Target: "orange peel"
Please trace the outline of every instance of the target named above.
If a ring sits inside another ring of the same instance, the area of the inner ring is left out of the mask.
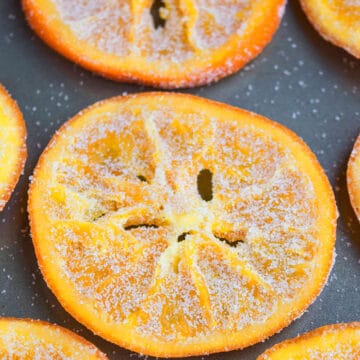
[[[65,124],[55,135],[38,162],[30,189],[28,206],[32,236],[40,268],[48,285],[66,310],[80,322],[100,336],[121,346],[143,354],[164,357],[180,357],[240,349],[263,340],[286,326],[312,303],[323,288],[332,264],[337,215],[333,193],[324,172],[313,154],[300,138],[288,129],[259,115],[223,104],[188,95],[165,93],[145,93],[105,100],[86,109]]]
[[[243,1],[229,0],[225,1],[191,0],[164,0],[158,15],[166,26],[156,28],[150,12],[155,1],[145,0],[129,0],[125,1],[105,0],[78,1],[72,2],[64,0],[22,0],[23,7],[30,25],[39,36],[50,46],[67,58],[94,72],[114,80],[138,83],[165,88],[191,87],[211,83],[235,72],[257,56],[270,41],[279,25],[284,10],[285,0],[251,0]]]
[[[360,357],[360,322],[350,323],[328,325],[321,327],[292,339],[287,340],[276,345],[269,349],[259,356],[257,360],[282,360],[286,359],[297,360],[344,360],[358,360]]]
[[[107,356],[104,354],[92,344],[83,338],[68,330],[59,326],[50,324],[42,321],[29,319],[0,318],[0,359],[20,359],[24,360],[41,359],[97,360],[108,360]]]
[[[360,19],[360,6],[356,1],[338,0],[300,0],[303,9],[310,21],[322,37],[326,40],[344,49],[355,57],[360,58],[360,33],[358,24]]]
[[[348,163],[347,172],[347,185],[351,203],[353,207],[355,214],[360,222],[360,134],[359,134],[355,143]]]
[[[1,161],[0,170],[0,212],[4,208],[12,193],[23,170],[27,154],[26,147],[26,129],[24,120],[21,112],[17,104],[10,96],[3,86],[0,83],[0,157]]]

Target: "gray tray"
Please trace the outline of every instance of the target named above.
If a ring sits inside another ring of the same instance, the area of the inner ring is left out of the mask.
[[[271,43],[259,57],[239,73],[210,86],[186,91],[255,111],[286,125],[302,137],[318,156],[335,190],[340,216],[338,223],[336,251],[336,262],[326,286],[321,295],[302,317],[281,332],[265,342],[240,351],[211,355],[210,359],[241,359],[252,360],[273,344],[325,324],[360,320],[360,227],[350,206],[346,185],[345,173],[347,161],[356,136],[360,130],[360,62],[343,51],[324,41],[313,29],[303,14],[297,1],[291,1],[288,5],[281,27]],[[113,359],[129,359],[133,353],[111,344],[92,334],[65,312],[47,287],[39,271],[30,237],[26,208],[28,182],[40,154],[58,127],[81,109],[101,99],[124,93],[130,93],[149,90],[143,87],[116,83],[91,74],[58,55],[37,38],[27,25],[22,12],[19,0],[0,0],[0,82],[4,84],[18,102],[26,119],[28,131],[28,158],[25,171],[6,210],[0,214],[0,316],[27,317],[38,318],[62,325],[79,333],[97,345]]]

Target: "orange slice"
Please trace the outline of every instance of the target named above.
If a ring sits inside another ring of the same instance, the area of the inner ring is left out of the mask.
[[[80,113],[60,129],[42,155],[35,171],[29,195],[29,209],[32,236],[41,270],[49,286],[67,311],[94,332],[115,343],[140,353],[158,356],[176,357],[226,351],[245,347],[264,339],[286,326],[312,303],[324,285],[332,263],[336,221],[336,209],[333,194],[323,170],[307,146],[291,131],[261,116],[223,104],[188,95],[164,93],[146,93],[103,101]]]
[[[277,344],[263,353],[257,360],[316,360],[356,360],[360,359],[360,322],[353,322],[355,323],[328,325],[324,326],[292,339]]]
[[[69,59],[92,71],[115,80],[140,83],[165,88],[191,87],[209,83],[220,79],[237,71],[258,55],[270,41],[278,26],[284,11],[285,0],[247,0],[243,1],[229,0],[127,0],[123,1],[111,0],[81,0],[77,1],[59,0],[22,0],[23,5],[28,21],[37,34],[50,46]],[[155,11],[162,26],[157,26],[152,16]]]
[[[101,352],[94,345],[72,332],[64,328],[41,321],[28,319],[0,318],[0,358],[6,360],[19,359],[23,360],[42,359],[94,360],[107,360],[106,355]]]
[[[23,117],[16,103],[7,92],[0,84],[0,211],[2,210],[9,199],[13,191],[23,169],[26,158],[26,129]]]
[[[347,171],[347,184],[351,202],[356,215],[360,222],[360,133],[356,141],[352,152],[349,161]]]
[[[310,21],[317,30],[325,39],[338,46],[343,48],[355,57],[360,58],[360,32],[359,28],[360,18],[360,3],[356,1],[340,0],[300,0],[302,6]]]

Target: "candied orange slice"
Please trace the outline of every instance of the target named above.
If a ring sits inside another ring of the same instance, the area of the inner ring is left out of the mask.
[[[189,95],[162,93],[146,93],[103,101],[85,110],[67,123],[57,133],[41,157],[35,171],[29,195],[29,209],[32,235],[40,267],[49,286],[63,305],[76,319],[101,336],[128,349],[155,356],[176,357],[239,349],[262,340],[286,326],[312,303],[323,287],[332,264],[336,222],[336,209],[333,194],[323,170],[310,150],[295,134],[280,125],[253,113]]]
[[[41,321],[28,319],[0,318],[0,359],[11,360],[19,359],[23,360],[42,359],[96,360],[106,360],[107,356],[101,352],[92,344],[83,338],[64,328]]]
[[[165,88],[173,88],[197,86],[215,81],[235,72],[257,56],[270,41],[278,26],[284,11],[285,0],[162,0],[22,0],[23,6],[29,23],[36,33],[50,46],[69,59],[92,71],[115,80],[140,83]]]
[[[19,109],[16,103],[7,92],[0,84],[0,211],[2,210],[9,199],[13,191],[23,169],[26,158],[26,129],[22,114]]]
[[[360,134],[359,134],[356,141],[352,152],[349,161],[347,171],[347,184],[348,190],[350,197],[351,203],[357,217],[360,222]]]
[[[293,339],[290,339],[277,344],[263,353],[257,360],[315,360],[356,360],[360,359],[360,322],[353,322],[353,323],[329,325],[324,326],[299,336]]]
[[[338,46],[341,47],[354,56],[360,59],[360,33],[359,29],[360,15],[360,4],[358,1],[340,0],[300,0],[302,6],[310,21],[317,30],[325,39]]]

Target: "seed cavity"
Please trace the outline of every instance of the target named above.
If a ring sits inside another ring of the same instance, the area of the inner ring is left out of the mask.
[[[242,229],[234,229],[236,230],[225,231],[221,231],[217,230],[213,231],[213,235],[219,240],[227,244],[232,247],[236,247],[239,243],[245,243],[245,241],[247,234],[246,230]]]
[[[137,224],[135,225],[130,225],[123,228],[127,231],[139,228],[154,228],[156,229],[160,227],[154,224]]]
[[[202,199],[207,202],[212,200],[213,196],[213,186],[212,181],[213,175],[211,171],[207,169],[204,169],[199,172],[197,179],[197,186],[198,192]]]
[[[182,233],[182,234],[178,236],[177,241],[180,242],[184,241],[186,238],[188,234],[189,236],[190,232],[186,232]]]
[[[232,247],[236,247],[239,243],[244,243],[244,240],[240,239],[232,241],[228,240],[228,239],[215,236],[217,239],[221,241],[226,243],[227,244]]]
[[[145,176],[141,175],[137,175],[137,177],[140,181],[144,182],[148,182]]]
[[[165,9],[165,4],[164,0],[154,0],[154,1],[150,9],[150,13],[152,17],[153,21],[154,28],[156,29],[160,27],[163,28],[165,27],[166,21],[161,15],[162,11],[165,11],[162,9]]]
[[[96,215],[92,220],[94,222],[95,222],[103,218],[104,216],[105,218],[106,213],[102,212],[101,213]]]

